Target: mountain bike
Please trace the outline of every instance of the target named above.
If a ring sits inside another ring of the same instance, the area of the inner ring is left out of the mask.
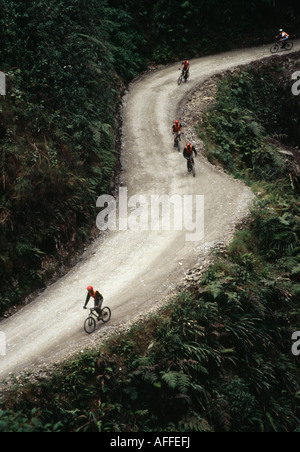
[[[176,135],[176,137],[174,143],[174,147],[178,149],[178,152],[180,152],[181,146],[181,132],[178,132]]]
[[[90,308],[90,313],[84,324],[84,329],[87,334],[92,334],[96,329],[97,321],[101,321],[105,323],[109,322],[111,318],[111,311],[109,307],[105,307],[101,309],[101,314],[99,315],[96,310],[95,308]]]
[[[182,70],[177,82],[179,86],[180,86],[183,81],[186,82],[187,82],[187,81],[189,77],[190,76],[189,71],[182,69],[184,70]]]
[[[197,176],[196,175],[195,166],[195,162],[193,157],[192,156],[188,158],[187,157],[188,167],[188,172],[193,174],[193,177]]]
[[[270,50],[272,54],[279,52],[281,50],[285,51],[289,51],[292,50],[293,46],[293,42],[289,40],[285,42],[276,41],[275,44],[273,44]]]

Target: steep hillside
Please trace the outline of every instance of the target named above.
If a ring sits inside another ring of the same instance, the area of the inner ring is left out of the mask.
[[[95,221],[95,201],[98,196],[109,191],[118,158],[115,144],[117,107],[123,83],[118,73],[129,79],[145,67],[142,57],[131,66],[134,50],[142,41],[135,31],[131,31],[132,19],[125,11],[108,7],[105,2],[78,0],[66,3],[62,1],[44,1],[30,2],[1,0],[1,14],[0,25],[1,45],[0,62],[1,68],[7,75],[7,96],[0,99],[1,193],[0,228],[0,269],[1,277],[0,300],[0,312],[42,284],[55,273],[58,263],[62,263],[81,243],[86,241],[91,227]],[[114,46],[114,38],[119,40],[118,47]]]
[[[291,118],[299,113],[299,98],[293,100],[289,86],[291,69],[299,69],[299,54],[276,63],[265,61],[209,81],[209,89],[193,97],[193,108],[201,112],[209,91],[217,92],[212,106],[200,115],[195,125],[205,142],[205,150],[213,160],[249,183],[257,194],[258,200],[248,224],[240,229],[229,247],[215,252],[215,262],[205,271],[198,268],[189,278],[185,290],[160,312],[135,326],[126,334],[114,336],[97,350],[81,354],[40,384],[33,383],[30,375],[26,384],[20,379],[18,388],[9,392],[0,419],[0,429],[36,431],[152,432],[298,432],[300,423],[300,398],[299,357],[292,353],[292,333],[299,330],[299,273],[299,180],[295,171],[299,150],[290,144],[299,145],[298,139],[280,123],[282,112],[278,107],[278,95],[280,91],[281,107],[288,106]],[[278,141],[278,130],[289,146]],[[273,121],[267,122],[270,112],[274,112]]]
[[[0,69],[7,74],[7,96],[0,99],[0,180],[1,194],[0,217],[0,313],[20,301],[33,290],[44,286],[48,279],[57,274],[59,266],[67,262],[74,251],[88,240],[96,218],[95,201],[98,196],[110,190],[112,178],[117,168],[116,115],[119,98],[124,83],[146,68],[148,60],[164,63],[186,56],[200,55],[234,47],[269,41],[281,21],[293,33],[298,21],[294,2],[244,1],[231,0],[225,4],[219,0],[176,1],[98,0],[44,1],[1,0],[0,36],[1,40]]]

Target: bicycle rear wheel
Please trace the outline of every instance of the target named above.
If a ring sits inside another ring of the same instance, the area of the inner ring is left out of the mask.
[[[279,44],[275,43],[274,46],[273,44],[270,50],[272,54],[276,53],[278,52],[280,48]]]
[[[285,50],[289,51],[292,50],[293,46],[293,42],[292,41],[288,41],[285,46]]]
[[[102,310],[101,319],[103,323],[106,323],[110,321],[111,317],[111,311],[109,307],[104,307]]]
[[[85,322],[84,327],[85,332],[88,334],[92,334],[96,329],[96,320],[92,317],[88,317]]]

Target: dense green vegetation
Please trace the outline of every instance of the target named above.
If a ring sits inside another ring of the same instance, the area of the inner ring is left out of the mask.
[[[29,385],[24,391],[18,389],[18,395],[13,393],[0,419],[0,430],[25,428],[29,430],[84,431],[116,432],[121,431],[200,431],[293,431],[299,428],[300,414],[300,389],[297,368],[299,360],[291,355],[291,333],[295,320],[295,305],[297,298],[292,282],[272,268],[261,268],[265,265],[249,231],[239,234],[229,251],[209,271],[197,291],[181,295],[166,311],[140,327],[136,327],[126,336],[112,340],[99,352],[88,353],[70,363],[62,372],[37,387]]]
[[[98,196],[108,192],[117,161],[115,141],[117,107],[123,83],[119,76],[129,79],[146,67],[144,57],[132,58],[137,46],[143,49],[143,40],[132,28],[132,19],[125,11],[107,6],[106,2],[76,0],[68,1],[11,1],[1,0],[0,36],[1,44],[0,62],[2,71],[7,73],[7,97],[0,99],[1,193],[0,222],[0,271],[1,277],[0,312],[42,283],[54,273],[56,261],[60,262],[85,240],[89,230],[95,221],[95,202]],[[119,42],[119,48],[114,45],[114,41]]]
[[[295,147],[299,145],[300,141],[299,119],[300,115],[300,106],[299,97],[292,94],[292,74],[300,69],[299,53],[292,58],[286,57],[279,64],[277,59],[267,60],[258,64],[259,69],[254,65],[246,70],[239,71],[234,77],[227,79],[220,85],[217,96],[217,106],[209,110],[204,117],[203,128],[199,129],[201,137],[207,144],[207,156],[212,161],[218,161],[229,171],[237,177],[241,177],[250,181],[256,180],[269,181],[279,179],[282,183],[286,182],[287,156],[279,153],[281,145]],[[296,159],[298,153],[294,153]],[[214,143],[210,144],[212,138]]]
[[[259,197],[249,227],[239,232],[227,252],[216,255],[216,262],[204,276],[201,283],[182,294],[164,310],[122,336],[113,338],[98,350],[81,355],[42,383],[13,388],[0,408],[0,431],[299,431],[300,415],[299,359],[291,355],[291,334],[299,329],[300,257],[299,175],[292,160],[279,152],[279,139],[287,146],[299,146],[299,98],[291,97],[287,64],[247,69],[220,84],[216,106],[208,111],[199,131],[207,146],[208,157],[253,186]],[[118,158],[116,144],[117,127],[116,118],[117,107],[124,84],[146,68],[148,60],[165,63],[178,58],[225,50],[238,45],[251,45],[269,41],[279,26],[297,30],[296,1],[198,0],[100,0],[0,0],[0,69],[7,74],[7,95],[0,103],[0,313],[46,282],[61,262],[87,238],[96,217],[95,199],[110,188]]]
[[[190,57],[231,48],[235,46],[252,45],[271,40],[279,25],[286,27],[293,33],[299,21],[295,1],[228,0],[225,5],[221,0],[100,0],[34,0],[0,0],[1,15],[0,20],[0,70],[7,74],[7,96],[0,99],[0,279],[0,314],[34,290],[41,287],[55,274],[57,269],[88,237],[96,218],[95,199],[110,189],[112,177],[118,165],[116,111],[124,84],[146,68],[148,60],[164,63],[186,56]]]
[[[300,430],[300,388],[299,359],[291,354],[292,333],[299,330],[300,318],[299,300],[300,290],[300,245],[299,180],[294,169],[297,151],[289,146],[289,151],[295,155],[283,158],[279,151],[280,142],[274,145],[275,133],[294,145],[299,145],[298,129],[293,127],[293,117],[299,118],[299,100],[291,97],[289,71],[290,61],[282,61],[280,66],[271,62],[244,69],[233,76],[227,76],[220,82],[216,104],[207,111],[199,131],[206,144],[208,156],[216,162],[222,162],[229,171],[246,180],[258,194],[257,205],[253,207],[252,219],[247,228],[238,231],[235,239],[225,252],[216,252],[216,261],[204,275],[202,281],[180,295],[166,308],[140,325],[135,326],[128,334],[111,338],[98,350],[80,355],[49,379],[37,386],[32,384],[12,391],[0,417],[0,430],[55,431],[81,431],[120,432],[124,431],[205,432],[258,432],[292,432]],[[294,58],[292,67],[296,68],[300,61]],[[286,111],[289,107],[289,120],[285,123]]]

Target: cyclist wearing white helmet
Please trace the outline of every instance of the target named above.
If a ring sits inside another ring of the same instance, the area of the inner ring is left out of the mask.
[[[280,38],[279,41],[281,43],[282,47],[285,46],[286,40],[287,42],[289,38],[289,34],[287,33],[282,29],[279,30],[279,35],[275,37],[277,38]]]

